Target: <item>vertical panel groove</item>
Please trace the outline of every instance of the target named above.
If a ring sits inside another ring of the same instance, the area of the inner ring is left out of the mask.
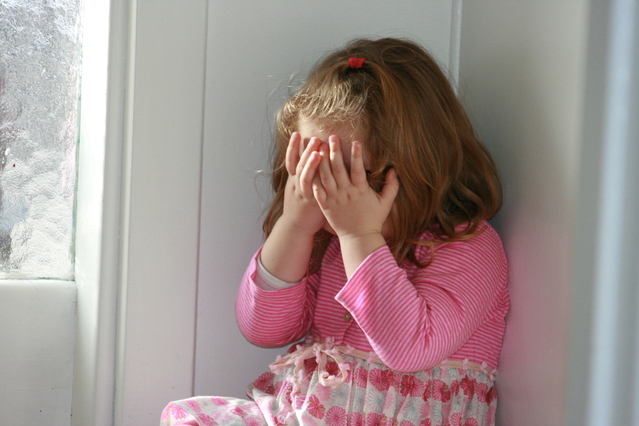
[[[452,11],[451,16],[450,46],[449,53],[449,63],[448,68],[449,74],[449,78],[456,92],[459,93],[459,77],[460,59],[461,37],[462,14],[463,4],[463,0],[453,0],[451,6]]]

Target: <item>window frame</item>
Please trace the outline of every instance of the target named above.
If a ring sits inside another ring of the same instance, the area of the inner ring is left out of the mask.
[[[92,424],[97,426],[114,424],[114,397],[116,385],[116,343],[120,253],[122,189],[123,150],[126,96],[124,88],[126,83],[129,21],[129,1],[92,0],[83,2],[83,56],[78,153],[78,169],[76,203],[76,236],[75,279],[77,290],[77,321],[72,404],[72,425]]]
[[[164,405],[172,399],[192,393],[195,351],[195,333],[200,221],[201,173],[208,0],[184,2],[177,0],[93,0],[85,2],[85,53],[92,55],[84,60],[78,172],[78,202],[76,236],[76,279],[78,294],[78,323],[73,392],[73,425],[109,425],[136,422],[157,421]]]

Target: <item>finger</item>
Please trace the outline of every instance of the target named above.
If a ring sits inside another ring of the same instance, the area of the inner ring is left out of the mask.
[[[329,138],[330,158],[330,163],[333,176],[338,187],[341,186],[346,186],[351,183],[344,162],[341,147],[341,142],[339,137],[335,135],[331,135]]]
[[[367,176],[364,164],[363,155],[362,144],[358,141],[353,141],[351,148],[351,163],[350,178],[353,185],[361,187],[368,186]]]
[[[398,193],[400,185],[395,169],[393,168],[386,173],[384,186],[380,194],[380,197],[383,203],[392,205]]]
[[[298,132],[293,132],[289,140],[289,143],[287,147],[285,158],[285,164],[287,171],[290,175],[295,175],[297,166],[300,156],[300,151],[301,137]]]
[[[316,137],[312,137],[306,147],[301,154],[300,159],[297,166],[297,170],[300,171],[303,169],[307,162],[313,152],[316,152],[321,144],[321,141]]]
[[[325,204],[327,198],[327,194],[325,189],[322,183],[318,172],[313,180],[312,188],[313,190],[313,195],[321,209]]]
[[[328,192],[333,192],[337,189],[337,185],[332,171],[331,164],[329,148],[326,144],[322,144],[319,151],[322,160],[319,166],[319,176],[322,185],[324,189]]]
[[[300,172],[299,181],[300,179],[300,187],[305,195],[305,196],[309,198],[313,196],[313,182],[316,176],[319,165],[321,161],[321,158],[318,152],[314,151],[309,154],[309,157],[304,166]]]

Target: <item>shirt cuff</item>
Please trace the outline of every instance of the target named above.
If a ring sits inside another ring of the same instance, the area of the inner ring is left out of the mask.
[[[255,284],[261,289],[267,291],[274,291],[283,289],[291,287],[297,284],[302,281],[292,283],[284,281],[276,277],[267,271],[263,265],[261,259],[258,254],[257,267],[255,277]]]

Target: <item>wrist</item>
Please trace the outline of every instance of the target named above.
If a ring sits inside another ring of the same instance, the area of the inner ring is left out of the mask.
[[[372,232],[368,233],[355,235],[351,234],[339,237],[341,249],[353,254],[353,256],[361,261],[371,253],[383,246],[386,245],[386,241],[382,234],[378,232]]]
[[[341,250],[346,274],[349,279],[362,262],[371,254],[386,244],[386,240],[380,232],[370,232],[361,234],[348,234],[339,237]]]
[[[380,231],[364,231],[363,232],[351,233],[340,235],[338,235],[341,244],[367,245],[376,244],[385,245],[385,239]]]
[[[294,218],[288,216],[284,213],[278,220],[275,226],[282,228],[283,231],[299,236],[303,238],[309,238],[313,239],[316,233],[321,229],[323,224],[319,225],[319,228],[315,223],[310,227],[308,223],[304,223],[304,220],[298,220]]]
[[[292,283],[300,281],[307,272],[308,267],[313,247],[314,234],[310,233],[303,229],[299,229],[295,224],[288,221],[282,216],[277,222],[265,242],[261,252],[260,259],[264,267],[270,274],[279,279],[286,282]]]

